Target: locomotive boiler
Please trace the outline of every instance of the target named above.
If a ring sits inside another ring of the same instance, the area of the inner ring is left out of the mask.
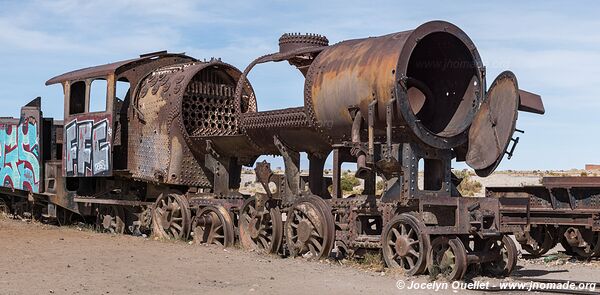
[[[4,182],[7,206],[42,204],[43,215],[66,219],[81,216],[96,223],[99,229],[116,233],[152,231],[155,236],[232,246],[237,239],[244,248],[270,253],[327,258],[333,251],[339,255],[360,255],[368,251],[381,251],[387,266],[403,268],[407,274],[440,273],[450,279],[461,279],[467,271],[480,269],[492,275],[508,275],[516,264],[516,247],[500,226],[499,203],[495,198],[464,198],[456,189],[461,180],[452,174],[451,160],[464,161],[481,176],[492,174],[506,153],[513,154],[518,110],[544,113],[540,96],[519,90],[515,75],[504,71],[487,89],[485,71],[478,50],[466,34],[453,24],[435,20],[411,30],[377,37],[349,40],[330,45],[326,37],[314,34],[284,34],[279,40],[279,51],[259,57],[242,71],[217,59],[201,61],[185,55],[160,52],[143,55],[139,58],[71,72],[51,79],[46,84],[62,83],[65,97],[64,122],[42,119],[38,100],[35,104],[39,113],[31,120],[24,110],[22,119],[39,122],[40,168],[34,176],[41,185],[37,190]],[[304,74],[304,106],[259,112],[257,98],[247,77],[255,66],[268,62],[287,62]],[[362,179],[362,192],[343,197],[341,186],[341,164],[356,163],[356,177]],[[243,166],[253,167],[264,192],[249,195],[239,191]],[[260,155],[280,155],[284,161],[284,174],[273,173],[268,162],[255,162]],[[97,111],[91,110],[94,83],[103,82],[105,107]],[[309,155],[308,174],[300,168],[300,152]],[[331,156],[333,160],[332,177],[323,175],[326,161]],[[377,178],[385,182],[384,192],[376,194]],[[119,97],[119,84],[129,88]]]

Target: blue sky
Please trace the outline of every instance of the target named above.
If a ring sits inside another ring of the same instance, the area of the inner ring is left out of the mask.
[[[517,75],[521,88],[542,94],[547,111],[546,115],[520,114],[518,128],[525,130],[513,159],[502,163],[499,169],[559,169],[582,168],[585,163],[600,163],[600,137],[597,132],[600,127],[600,29],[599,5],[592,1],[582,1],[570,6],[563,1],[417,1],[192,1],[169,0],[78,1],[70,0],[42,1],[0,1],[0,116],[17,116],[20,107],[34,97],[42,95],[44,115],[62,118],[62,90],[60,86],[43,86],[46,80],[58,74],[75,69],[134,57],[142,53],[166,49],[173,52],[184,52],[198,58],[220,57],[225,61],[242,69],[256,57],[277,50],[279,36],[285,32],[311,32],[326,35],[332,43],[347,39],[375,36],[414,28],[427,21],[438,19],[450,21],[463,29],[477,45],[487,69],[489,85],[497,74],[508,68]],[[303,80],[299,72],[284,63],[259,66],[249,77],[256,91],[260,110],[281,108],[301,105]]]

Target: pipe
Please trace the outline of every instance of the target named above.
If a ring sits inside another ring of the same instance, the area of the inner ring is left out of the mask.
[[[387,150],[386,155],[391,158],[392,141],[392,137],[393,111],[394,105],[396,101],[396,98],[393,98],[387,103],[386,108],[386,142]]]
[[[369,161],[373,163],[374,147],[374,134],[375,108],[377,105],[377,100],[373,100],[370,104],[369,102],[368,113],[368,153]]]
[[[361,141],[360,132],[363,121],[363,119],[360,109],[356,114],[353,121],[351,132],[351,137],[352,143],[356,145],[360,145]],[[362,178],[367,175],[365,173],[368,169],[366,163],[366,154],[361,150],[359,150],[357,156],[357,168],[356,177]]]

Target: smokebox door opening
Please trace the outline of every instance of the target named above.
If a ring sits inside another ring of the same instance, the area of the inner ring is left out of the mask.
[[[473,56],[467,47],[460,39],[449,33],[443,32],[434,32],[421,39],[411,53],[407,71],[407,93],[412,112],[424,127],[431,133],[444,137],[451,137],[459,134],[468,128],[479,105],[479,94],[480,82],[477,73],[476,63]]]

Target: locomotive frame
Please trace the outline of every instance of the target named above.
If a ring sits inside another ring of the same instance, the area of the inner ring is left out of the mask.
[[[243,72],[217,59],[202,62],[186,55],[159,52],[143,55],[139,58],[75,71],[50,79],[46,85],[61,83],[65,94],[64,122],[42,117],[39,98],[23,108],[20,122],[39,121],[37,164],[44,168],[33,173],[34,183],[42,184],[38,189],[5,181],[1,191],[7,195],[2,206],[21,213],[33,205],[39,214],[66,222],[79,216],[94,222],[100,230],[117,233],[150,231],[159,237],[231,246],[237,239],[244,248],[268,253],[325,258],[334,250],[347,256],[381,249],[387,266],[403,268],[407,274],[438,273],[453,281],[480,269],[493,276],[508,276],[516,264],[517,251],[514,242],[506,235],[511,229],[502,225],[501,203],[495,198],[464,198],[456,188],[460,182],[451,172],[451,160],[465,161],[484,177],[493,172],[508,150],[516,126],[517,110],[544,113],[540,96],[519,90],[515,76],[509,72],[502,73],[487,91],[485,87],[485,68],[473,43],[463,31],[451,24],[436,20],[413,30],[377,37],[344,41],[330,46],[325,36],[286,34],[280,38],[280,51],[254,60]],[[257,64],[287,61],[305,76],[305,106],[260,112],[247,75]],[[247,196],[239,191],[242,166],[253,166],[260,155],[281,155],[285,162],[285,174],[275,174],[267,162],[255,163],[255,175],[266,191]],[[343,198],[340,184],[342,162],[357,163],[356,176],[364,180],[363,193]],[[90,112],[90,86],[98,79],[107,81],[105,111]],[[130,88],[123,100],[116,97],[116,82],[129,82]],[[333,178],[322,176],[328,154],[333,156]],[[300,152],[308,153],[309,175],[301,175]],[[374,193],[377,175],[387,182],[383,195]],[[27,152],[33,146],[19,142]]]

